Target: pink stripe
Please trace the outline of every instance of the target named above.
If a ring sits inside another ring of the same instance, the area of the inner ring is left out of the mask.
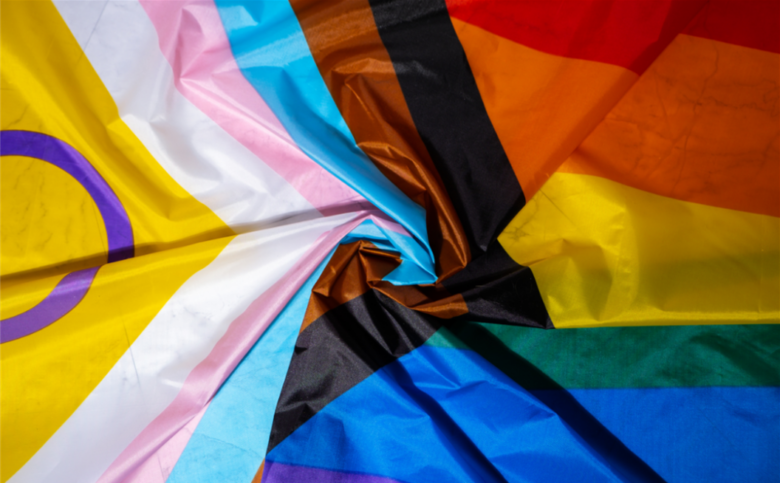
[[[173,436],[181,434],[189,440],[189,435],[180,432],[210,401],[221,385],[287,303],[339,241],[363,221],[370,219],[376,222],[385,216],[377,210],[357,212],[354,219],[322,235],[312,246],[311,250],[275,284],[251,303],[247,310],[231,323],[225,335],[221,338],[208,356],[190,373],[173,402],[145,428],[137,438],[128,446],[99,479],[99,483],[126,481],[159,452]]]
[[[375,224],[380,227],[400,234],[408,237],[412,238],[412,235],[408,232],[406,228],[396,222],[384,213],[379,211],[379,214],[371,217]]]
[[[182,428],[177,432],[153,455],[141,464],[133,471],[128,475],[127,480],[139,483],[165,483],[199,423],[207,410],[210,404],[207,404]]]
[[[176,86],[180,93],[287,181],[319,211],[329,207],[365,202],[364,198],[332,175],[302,152],[268,106],[239,70],[215,5],[212,0],[139,0],[154,25],[158,35],[161,50],[172,67]]]

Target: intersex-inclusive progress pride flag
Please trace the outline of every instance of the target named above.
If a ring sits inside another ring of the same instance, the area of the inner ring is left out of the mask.
[[[377,483],[561,481],[780,481],[780,0],[4,0],[0,6],[0,223],[0,482],[292,482]]]

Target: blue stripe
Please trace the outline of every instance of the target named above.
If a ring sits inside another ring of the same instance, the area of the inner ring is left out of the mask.
[[[780,481],[780,387],[700,387],[694,388],[601,389],[579,389],[567,391],[582,407],[669,482],[695,482]],[[532,391],[532,393],[554,408],[566,419],[571,411],[571,404],[566,391],[556,390]]]
[[[382,174],[357,145],[329,92],[310,52],[303,33],[291,6],[287,1],[241,0],[216,0],[216,4],[231,45],[233,53],[243,74],[275,113],[295,141],[307,155],[405,227],[419,241],[420,248],[405,253],[406,258],[418,265],[418,272],[426,275],[425,280],[417,283],[433,283],[436,279],[432,254],[428,241],[424,209],[412,201]]]
[[[606,462],[575,434],[548,408],[473,351],[423,346],[383,368],[332,402],[270,452],[266,461],[387,477],[406,482],[543,481],[620,481]]]
[[[780,461],[776,454],[780,444],[780,388],[733,387],[626,389],[552,390],[528,392],[471,350],[424,346],[380,370],[324,408],[268,454],[268,461],[393,478],[408,483],[450,481],[650,481],[662,478],[674,482],[779,481]],[[592,425],[569,426],[572,418],[583,419],[583,414],[594,420]]]

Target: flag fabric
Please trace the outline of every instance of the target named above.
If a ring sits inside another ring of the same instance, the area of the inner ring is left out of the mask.
[[[358,483],[596,481],[780,481],[780,0],[8,0],[0,4],[0,193],[2,300],[0,311],[0,480],[4,482],[305,482]]]

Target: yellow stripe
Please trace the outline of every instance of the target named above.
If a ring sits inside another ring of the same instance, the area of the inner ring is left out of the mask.
[[[133,228],[137,255],[222,236],[232,236],[232,232],[216,215],[181,188],[155,160],[120,118],[115,103],[52,4],[37,2],[4,2],[2,19],[2,104],[0,114],[2,129],[30,130],[52,135],[70,144],[86,157],[112,188],[128,212]],[[75,238],[84,227],[85,213],[76,212],[66,217],[54,212],[31,223],[30,218],[18,223],[3,219],[3,238],[41,237],[26,230],[62,233],[70,231]],[[73,259],[71,249],[60,244],[49,252],[30,245],[22,251],[3,251],[3,274],[14,273],[23,262],[26,270],[33,259],[37,267],[60,265]],[[25,177],[50,177],[50,168],[34,161],[26,172],[10,179],[3,178],[3,189]],[[87,241],[79,257],[105,256],[105,241]],[[47,196],[59,202],[67,197],[69,188],[50,183]],[[40,186],[32,185],[27,193],[19,193],[19,203],[41,196]]]
[[[649,193],[598,177],[576,174],[556,173],[510,224],[498,239],[515,261],[531,267],[554,325],[559,328],[609,326],[776,323],[780,318],[780,222],[777,218],[676,200]]]
[[[84,300],[70,313],[45,329],[23,338],[3,344],[0,370],[2,397],[2,421],[0,437],[2,441],[2,472],[0,479],[5,481],[21,468],[71,415],[114,365],[178,288],[194,273],[203,268],[215,258],[230,239],[219,239],[103,266]]]
[[[107,247],[106,232],[99,211],[87,192],[72,176],[51,164],[25,157],[8,156],[0,158],[0,218],[2,222],[0,249],[2,256],[0,287],[2,294],[0,301],[0,319],[5,319],[29,310],[40,302],[67,273],[105,263]],[[51,266],[61,259],[68,261]]]
[[[2,106],[0,110],[1,129],[30,130],[49,134],[65,141],[83,154],[106,180],[125,207],[133,226],[137,258],[103,266],[84,300],[69,314],[45,329],[2,346],[0,392],[2,481],[6,481],[37,451],[85,399],[169,299],[190,276],[210,263],[234,236],[216,215],[181,188],[158,164],[120,118],[115,104],[51,2],[2,2]],[[78,183],[46,163],[25,158],[2,157],[2,226],[3,316],[22,312],[42,299],[68,270],[106,262],[106,234],[95,206]]]

